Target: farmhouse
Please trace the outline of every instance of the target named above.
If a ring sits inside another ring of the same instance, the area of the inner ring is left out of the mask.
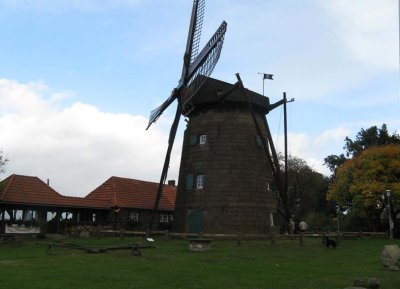
[[[16,233],[20,230],[29,233],[30,228],[44,228],[47,233],[64,232],[73,226],[80,225],[110,226],[114,229],[146,230],[155,200],[158,184],[144,181],[113,176],[83,198],[63,196],[37,177],[14,174],[0,182],[0,233]],[[158,221],[155,225],[155,229],[169,229],[172,221],[175,203],[176,187],[172,181],[164,187],[163,194],[158,211]]]

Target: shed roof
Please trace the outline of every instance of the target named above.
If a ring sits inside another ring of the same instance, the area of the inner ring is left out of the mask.
[[[153,209],[159,183],[157,183],[127,178],[117,177],[113,176],[85,197],[89,200],[112,200],[113,206],[117,207],[126,208]],[[162,194],[159,206],[159,210],[173,211],[175,207],[176,187],[171,185],[164,185]]]
[[[28,204],[49,206],[58,207],[84,207],[101,208],[106,206],[106,202],[93,201],[91,202],[84,198],[64,196],[60,194],[43,181],[37,177],[20,175],[13,174],[1,182],[0,193],[0,201],[4,203],[21,204]]]
[[[57,207],[91,208],[106,209],[115,207],[143,209],[153,209],[158,183],[149,182],[126,178],[112,177],[86,196],[85,198],[64,196],[60,194],[43,181],[37,177],[20,175],[13,174],[0,183],[0,203],[31,205],[37,205]],[[165,184],[162,197],[160,201],[159,210],[173,211],[175,206],[176,187]]]

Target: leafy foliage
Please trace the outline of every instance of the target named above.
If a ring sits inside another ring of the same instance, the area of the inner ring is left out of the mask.
[[[358,156],[361,152],[370,147],[374,146],[378,146],[392,144],[400,144],[400,136],[396,133],[390,135],[387,129],[386,124],[383,124],[379,130],[376,125],[369,128],[365,130],[363,129],[356,135],[356,139],[354,141],[347,137],[345,139],[345,144],[344,148],[346,152],[347,157],[352,156]]]
[[[395,144],[400,144],[400,136],[396,132],[391,135],[389,133],[386,124],[383,124],[380,130],[377,126],[373,126],[367,129],[362,128],[360,132],[357,133],[355,140],[352,140],[348,137],[345,138],[345,144],[343,148],[345,151],[346,157],[344,154],[336,155],[331,155],[327,156],[324,160],[324,164],[329,168],[334,176],[336,169],[342,165],[349,158],[360,155],[364,150],[371,147],[384,145]]]
[[[8,159],[4,157],[3,156],[3,152],[4,151],[0,150],[0,174],[5,172],[5,168],[6,164],[8,161]]]
[[[283,200],[278,196],[278,211],[285,221],[294,217],[296,221],[298,221],[306,216],[311,211],[323,211],[326,205],[325,194],[328,187],[328,179],[321,174],[315,171],[307,165],[306,161],[297,157],[289,155],[288,158],[288,194],[287,198],[288,206],[290,210],[288,217],[282,208],[284,207]],[[283,158],[281,155],[280,157],[281,161]],[[285,167],[283,163],[281,167]]]
[[[383,206],[382,201],[382,196],[386,190],[392,190],[392,202],[396,204],[400,202],[400,145],[392,144],[393,145],[375,146],[366,149],[356,156],[351,159],[347,160],[344,164],[337,168],[335,181],[331,183],[327,196],[328,200],[333,200],[344,208],[351,208],[355,211],[365,212],[371,223],[382,210]]]

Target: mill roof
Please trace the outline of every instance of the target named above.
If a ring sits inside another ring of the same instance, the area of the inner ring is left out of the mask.
[[[240,88],[234,89],[230,94],[225,97],[223,101],[219,101],[219,96],[222,94],[227,92],[233,88],[234,84],[229,83],[209,77],[208,76],[204,83],[201,87],[195,94],[192,100],[193,104],[197,107],[201,108],[210,106],[214,107],[223,106],[247,106],[246,100]],[[254,108],[259,110],[264,113],[268,113],[270,105],[269,98],[248,89],[245,89],[246,94],[248,97]],[[205,76],[197,76],[203,78]]]

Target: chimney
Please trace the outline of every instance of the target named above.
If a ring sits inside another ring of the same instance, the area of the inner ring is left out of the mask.
[[[168,180],[168,185],[175,187],[176,185],[175,180]]]
[[[47,184],[49,187],[50,183],[50,179],[47,179]]]

